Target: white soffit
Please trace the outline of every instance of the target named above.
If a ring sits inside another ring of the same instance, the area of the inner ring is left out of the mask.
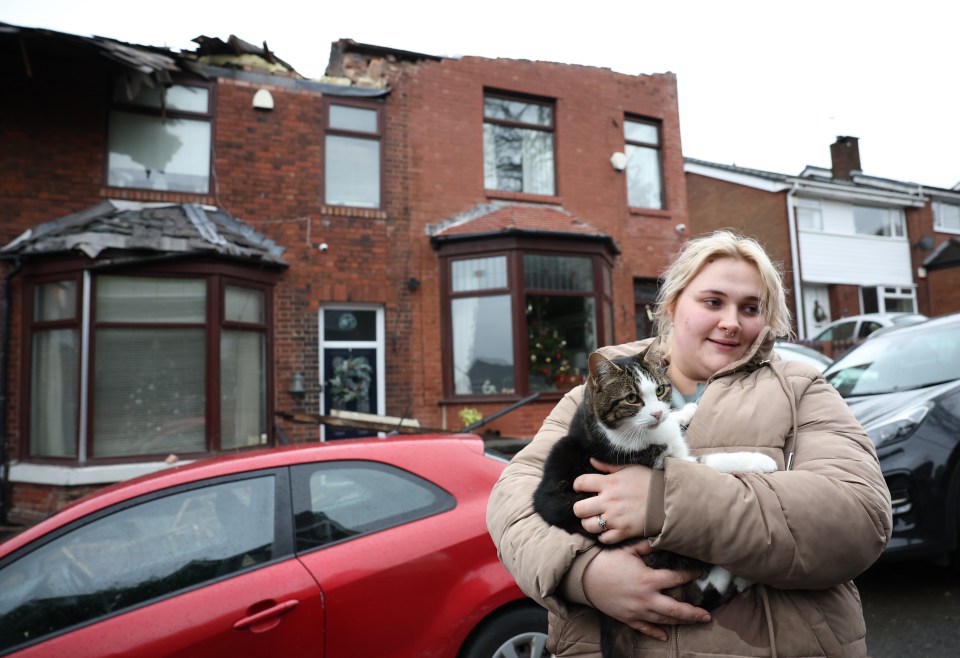
[[[696,163],[687,162],[683,165],[685,172],[725,181],[743,186],[770,192],[779,192],[788,190],[793,186],[785,181],[778,181],[744,172],[712,167]]]

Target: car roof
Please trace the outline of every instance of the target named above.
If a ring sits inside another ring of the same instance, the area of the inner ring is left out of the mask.
[[[484,451],[483,441],[477,434],[446,434],[400,435],[382,438],[339,439],[335,441],[258,449],[234,454],[204,458],[189,462],[175,462],[163,470],[102,487],[64,507],[48,517],[25,529],[3,543],[26,543],[50,531],[51,525],[60,526],[86,515],[115,504],[160,490],[213,478],[263,469],[277,468],[296,464],[339,459],[376,461],[390,460],[401,465],[405,463],[413,464],[438,451],[466,450],[481,455]]]
[[[895,321],[910,316],[915,316],[919,318],[926,317],[921,314],[910,312],[877,312],[848,316],[839,318],[830,323],[832,324],[843,321],[860,320],[890,320]]]

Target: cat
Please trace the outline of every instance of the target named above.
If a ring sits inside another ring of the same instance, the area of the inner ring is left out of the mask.
[[[545,462],[543,477],[534,494],[534,508],[549,524],[593,538],[597,536],[585,530],[573,511],[573,504],[594,494],[574,492],[573,481],[581,474],[599,472],[590,465],[590,457],[612,464],[641,464],[662,470],[666,456],[697,461],[723,472],[773,472],[777,468],[774,460],[758,452],[716,453],[698,458],[690,455],[683,433],[696,411],[697,405],[690,402],[678,411],[671,408],[672,388],[661,367],[645,361],[648,349],[638,354],[609,359],[599,352],[592,353],[588,360],[589,373],[584,389],[584,397],[572,421],[569,433],[556,443]],[[652,568],[701,570],[702,577],[667,592],[676,598],[707,609],[715,608],[752,585],[748,580],[734,576],[725,569],[699,560],[659,550],[643,559]],[[613,647],[625,641],[622,632],[634,633],[628,626],[602,615],[601,642],[604,657],[614,655]],[[633,538],[612,546],[600,544],[602,549],[640,541]]]

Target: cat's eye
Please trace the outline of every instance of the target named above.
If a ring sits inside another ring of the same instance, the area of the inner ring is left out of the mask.
[[[658,398],[662,398],[666,391],[666,386],[662,384],[657,386],[656,391],[656,395]]]
[[[640,399],[638,395],[634,393],[631,393],[625,396],[624,401],[629,404],[637,404]]]

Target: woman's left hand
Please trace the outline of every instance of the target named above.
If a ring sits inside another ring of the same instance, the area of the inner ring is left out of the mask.
[[[652,468],[639,465],[617,466],[591,459],[591,463],[601,474],[585,474],[576,478],[573,485],[574,491],[597,494],[574,504],[573,510],[587,532],[596,534],[601,543],[614,544],[627,539],[644,536],[648,491],[652,474]],[[598,517],[603,519],[606,530],[602,529]]]

